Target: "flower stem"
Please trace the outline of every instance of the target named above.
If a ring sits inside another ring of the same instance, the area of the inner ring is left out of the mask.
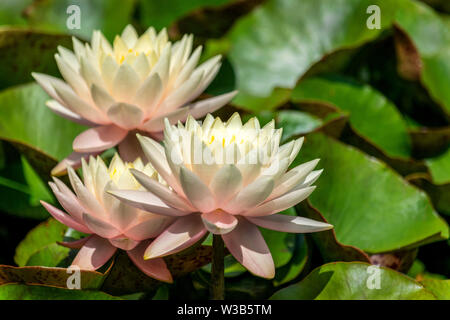
[[[212,300],[224,300],[224,243],[221,235],[213,235],[213,247],[212,266],[211,275],[210,292],[210,296]]]

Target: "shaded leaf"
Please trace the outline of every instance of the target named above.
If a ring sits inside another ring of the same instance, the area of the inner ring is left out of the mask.
[[[443,280],[428,278],[426,278],[420,282],[424,287],[430,291],[440,300],[450,300],[450,280]]]
[[[74,290],[59,288],[44,286],[16,284],[6,284],[4,285],[0,285],[0,299],[3,300],[121,300],[121,299],[99,291],[81,290]]]
[[[308,199],[311,203],[324,217],[329,223],[333,224],[337,239],[345,245],[351,245],[372,254],[391,251],[407,247],[416,247],[421,244],[448,238],[448,227],[444,220],[435,212],[428,198],[425,193],[410,185],[391,169],[379,161],[366,155],[350,146],[345,145],[320,133],[308,135],[301,152],[295,163],[320,158],[319,166],[325,169],[317,183],[317,188]]]
[[[53,55],[57,52],[57,47],[61,45],[68,48],[72,48],[70,36],[59,34],[54,34],[24,29],[16,29],[8,27],[2,27],[0,30],[0,61],[3,61],[0,65],[0,89],[15,85],[34,81],[30,73],[37,72],[58,76],[59,72]]]
[[[12,142],[27,158],[33,167],[37,169],[40,176],[44,176],[50,172],[57,160],[61,160],[72,152],[72,140],[86,128],[62,118],[54,113],[44,105],[49,98],[43,90],[36,84],[29,84],[8,89],[0,93],[0,139]]]
[[[47,221],[43,222],[30,231],[24,239],[19,244],[16,249],[16,253],[14,259],[16,263],[20,266],[30,265],[29,260],[32,256],[38,253],[42,250],[56,250],[56,252],[68,252],[67,248],[57,245],[56,242],[63,240],[67,227],[54,219],[50,217]],[[55,261],[54,265],[44,265],[47,266],[56,266],[59,261]],[[53,245],[60,247],[61,251],[53,246]],[[50,260],[44,260],[51,263]],[[47,249],[49,245],[51,248]],[[40,262],[44,262],[41,259]]]
[[[366,263],[354,262],[349,263],[341,262],[329,263],[317,268],[302,281],[279,291],[270,298],[276,300],[284,299],[289,300],[400,300],[436,300],[435,296],[421,285],[410,278],[404,275],[387,268],[378,268],[380,283],[379,289],[374,288],[370,289],[372,285],[377,285],[373,281],[375,273],[368,268],[377,268]]]
[[[396,157],[401,157],[405,158],[411,156],[411,142],[407,131],[407,127],[400,113],[393,104],[380,93],[368,86],[332,78],[311,78],[300,82],[293,91],[292,98],[293,102],[309,101],[322,101],[333,104],[340,109],[348,112],[350,116],[349,121],[354,130],[371,142],[383,150],[389,155]],[[384,130],[379,130],[381,125]]]
[[[232,45],[229,57],[234,67],[237,77],[237,87],[243,93],[263,97],[269,96],[274,88],[293,88],[299,78],[307,72],[310,67],[319,61],[326,55],[340,49],[356,47],[377,37],[383,28],[389,26],[395,6],[394,2],[366,0],[307,0],[301,1],[279,0],[270,0],[236,23],[228,36],[231,40]],[[365,27],[368,16],[365,10],[371,5],[379,5],[383,14],[381,21],[381,30],[375,29],[371,30]]]

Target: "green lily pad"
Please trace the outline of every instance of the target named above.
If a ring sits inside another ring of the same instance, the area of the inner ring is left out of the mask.
[[[443,280],[428,278],[425,279],[421,281],[421,283],[424,287],[430,291],[440,300],[450,300],[450,280]]]
[[[75,272],[66,268],[33,266],[17,267],[4,265],[0,265],[0,285],[15,283],[38,285],[47,285],[62,288],[67,288],[67,282],[70,276]],[[80,286],[82,290],[98,289],[103,283],[110,270],[110,268],[103,273],[95,271],[80,270]]]
[[[383,150],[389,155],[395,157],[409,157],[411,154],[411,143],[406,124],[397,108],[380,93],[368,86],[332,78],[309,78],[299,83],[292,93],[292,99],[294,102],[313,101],[330,103],[349,113],[349,119],[350,123],[355,130],[364,137]],[[379,130],[381,125],[384,130]]]
[[[26,7],[27,14],[26,19],[28,25],[36,29],[54,32],[69,33],[85,39],[90,39],[93,30],[101,30],[109,40],[113,40],[116,34],[120,34],[125,26],[130,22],[134,9],[136,0],[99,0],[95,1],[85,0],[48,0],[46,1],[33,1],[33,3]],[[75,11],[67,12],[68,8],[72,5],[79,6],[80,16],[80,27],[68,28],[68,19],[77,13]]]
[[[224,5],[233,1],[234,0],[190,0],[192,1],[176,0],[163,1],[153,0],[148,0],[146,1],[140,1],[141,21],[143,25],[151,25],[158,29],[161,29],[170,25],[179,18],[197,9],[204,7],[211,7],[211,8]]]
[[[72,47],[72,42],[69,36],[60,34],[55,34],[25,29],[16,29],[9,27],[0,27],[0,59],[2,62],[0,65],[0,89],[33,81],[31,74],[33,72],[39,72],[55,76],[60,75],[54,58],[58,45],[70,48]]]
[[[79,290],[73,290],[53,287],[32,285],[16,284],[8,284],[4,285],[0,285],[0,300],[121,300],[120,298],[112,296],[101,291]]]
[[[305,238],[303,234],[296,234],[296,240],[295,245],[292,257],[290,261],[285,265],[281,267],[277,268],[275,276],[273,282],[275,286],[279,286],[287,283],[293,280],[300,275],[305,267],[309,257],[308,252],[308,247]]]
[[[297,82],[311,67],[326,55],[338,50],[358,47],[367,42],[376,38],[385,27],[390,25],[396,4],[394,1],[366,0],[307,0],[300,1],[279,0],[270,0],[265,3],[237,22],[228,35],[232,43],[229,57],[236,73],[238,89],[243,93],[261,97],[266,97],[270,95],[274,88],[293,88]],[[382,16],[380,29],[370,29],[366,27],[366,20],[371,16],[365,12],[370,5],[377,5],[381,8]]]
[[[304,162],[312,159],[321,158],[318,168],[324,168],[324,172],[316,183],[317,187],[308,200],[325,218],[329,223],[333,224],[337,239],[342,244],[354,246],[369,253],[379,253],[392,251],[408,247],[415,247],[421,244],[448,238],[449,229],[446,223],[434,210],[428,198],[425,193],[409,184],[399,175],[380,161],[370,157],[356,149],[320,133],[315,133],[307,136],[303,147],[296,161]]]
[[[13,161],[6,163],[4,168],[0,172],[0,210],[14,216],[23,217],[40,220],[47,218],[50,214],[40,205],[39,200],[43,200],[54,204],[54,199],[48,188],[28,162],[24,156],[20,156],[20,162]]]
[[[50,217],[47,221],[43,222],[29,232],[25,238],[19,244],[16,249],[16,253],[14,259],[18,266],[35,265],[53,267],[57,266],[59,262],[67,256],[69,249],[56,244],[57,241],[63,241],[64,235],[67,229],[67,227],[54,219]],[[62,259],[60,259],[62,253]],[[45,254],[48,257],[44,257]]]
[[[409,1],[402,6],[402,9],[397,11],[396,16],[396,26],[408,35],[413,44],[414,48],[417,52],[410,50],[409,55],[419,54],[421,63],[410,66],[410,69],[418,69],[416,72],[424,86],[427,88],[430,94],[443,108],[448,116],[450,113],[450,94],[448,88],[450,85],[450,25],[441,17],[428,6],[417,1]],[[420,24],[416,23],[420,20]]]
[[[420,284],[412,279],[402,274],[387,268],[372,266],[368,264],[359,262],[339,262],[335,263],[329,263],[317,268],[302,281],[279,291],[274,294],[270,299],[277,300],[388,300],[436,300],[435,296]],[[377,275],[379,275],[379,286],[376,280]]]
[[[426,163],[430,171],[432,179],[435,184],[443,184],[450,183],[450,147],[448,150],[439,156],[432,158],[426,159]]]
[[[36,84],[29,84],[12,88],[5,90],[0,93],[0,140],[5,140],[13,143],[27,158],[41,176],[49,173],[58,160],[62,160],[72,152],[72,143],[74,138],[87,128],[63,118],[53,113],[44,103],[50,99],[45,92]],[[59,133],[55,136],[55,132]]]

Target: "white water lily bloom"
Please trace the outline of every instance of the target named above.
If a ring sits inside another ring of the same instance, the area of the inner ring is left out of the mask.
[[[137,147],[129,146],[130,142],[135,139],[136,131],[145,132],[157,138],[164,126],[164,118],[168,118],[170,122],[185,121],[188,115],[199,118],[220,108],[232,99],[236,92],[232,92],[191,104],[188,104],[202,93],[215,77],[220,67],[220,56],[215,56],[198,66],[202,48],[198,47],[193,51],[193,35],[186,35],[175,43],[170,43],[165,29],[157,34],[152,27],[139,37],[132,26],[128,25],[120,36],[116,36],[112,46],[99,31],[94,31],[91,43],[84,44],[73,37],[73,52],[63,47],[58,48],[59,52],[55,57],[59,70],[65,81],[43,74],[33,73],[33,77],[53,99],[47,102],[47,106],[58,114],[73,121],[93,127],[79,135],[73,142],[73,153],[55,168],[52,173],[57,174],[64,172],[66,165],[75,166],[81,162],[81,158],[96,154],[117,145],[122,156],[131,161],[135,159]],[[131,131],[131,137],[126,135]]]
[[[154,167],[167,183],[168,187],[157,182],[138,170],[131,170],[132,174],[149,192],[145,193],[131,190],[110,191],[118,198],[132,205],[158,214],[175,217],[176,221],[150,244],[145,253],[145,258],[153,258],[175,253],[195,243],[208,232],[221,235],[227,247],[233,256],[250,271],[256,275],[267,278],[273,278],[275,270],[274,264],[269,250],[257,226],[278,231],[300,233],[320,231],[330,229],[333,225],[301,217],[276,214],[291,207],[308,197],[316,187],[312,186],[323,170],[313,171],[319,160],[310,161],[288,170],[299,151],[303,142],[303,138],[292,141],[279,147],[282,129],[275,129],[273,120],[262,128],[255,117],[243,125],[239,116],[236,112],[226,123],[208,114],[201,126],[194,118],[189,117],[185,125],[180,123],[175,127],[166,120],[164,146],[147,137],[139,137],[144,152]]]
[[[78,241],[62,244],[69,247],[80,249],[72,264],[86,270],[96,270],[105,264],[119,248],[125,250],[135,265],[148,275],[160,280],[169,282],[173,281],[163,259],[149,260],[143,260],[143,254],[151,239],[159,235],[174,219],[146,212],[128,205],[111,196],[106,190],[128,189],[137,191],[145,190],[131,174],[130,169],[135,169],[145,173],[148,178],[164,185],[163,181],[150,164],[144,165],[139,158],[132,163],[124,163],[116,153],[108,168],[100,157],[95,160],[92,156],[88,164],[83,158],[83,182],[71,167],[68,168],[69,176],[74,193],[59,179],[54,178],[54,182],[50,182],[50,186],[61,205],[68,212],[66,213],[45,202],[41,201],[43,205],[55,219],[71,228],[91,235]]]

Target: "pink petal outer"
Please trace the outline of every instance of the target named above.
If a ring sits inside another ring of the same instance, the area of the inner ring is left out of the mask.
[[[302,217],[285,215],[283,214],[274,214],[269,216],[255,217],[246,217],[246,219],[255,224],[261,227],[269,229],[283,232],[298,233],[306,233],[317,232],[332,229],[333,225],[326,223]]]
[[[114,246],[123,250],[131,250],[135,248],[139,243],[139,241],[131,240],[133,239],[123,238],[118,238],[114,239],[109,239],[109,242]]]
[[[222,236],[227,248],[234,257],[245,267],[252,273],[263,278],[272,279],[275,274],[275,266],[271,254],[267,245],[258,228],[254,225],[244,219],[239,219],[238,225],[233,231]]]
[[[77,266],[83,270],[88,270],[92,271],[97,269],[104,265],[114,254],[116,252],[117,248],[110,244],[109,240],[96,236],[92,236],[80,250],[75,258],[72,263],[72,266]]]
[[[93,126],[98,125],[85,119],[79,115],[73,112],[59,103],[58,101],[54,100],[50,100],[46,102],[46,106],[50,109],[55,113],[62,117],[74,122],[78,123],[82,125],[91,126]]]
[[[173,279],[171,274],[167,267],[165,261],[161,258],[152,259],[148,260],[143,260],[144,252],[150,241],[146,241],[141,243],[135,248],[133,250],[127,251],[128,255],[133,262],[142,272],[151,277],[164,282],[172,283]]]
[[[166,256],[172,254],[179,252],[194,244],[198,241],[205,235],[207,231],[199,215],[193,214],[186,217],[179,218],[168,228],[151,243],[149,247],[145,250],[144,259],[148,259]]]
[[[78,152],[97,152],[105,150],[109,148],[113,147],[123,140],[126,136],[128,131],[117,126],[113,125],[107,125],[105,126],[100,126],[88,129],[80,134],[74,139],[73,144],[73,149]]]
[[[84,246],[84,245],[93,235],[74,241],[68,242],[56,242],[60,245],[68,248],[75,249],[79,249]]]
[[[61,176],[67,173],[67,167],[70,166],[75,169],[81,167],[81,158],[88,159],[90,155],[95,156],[99,154],[99,152],[91,153],[84,153],[74,152],[60,162],[52,169],[51,174],[53,176]]]
[[[221,210],[216,210],[211,212],[202,214],[201,217],[207,229],[214,234],[225,234],[230,232],[236,227],[238,223],[238,219],[232,215],[225,212]]]
[[[49,182],[50,187],[61,205],[67,213],[79,223],[83,225],[82,218],[82,214],[86,211],[76,196],[71,189],[66,186],[62,181],[55,177],[53,177],[54,182]]]
[[[180,216],[184,216],[189,214],[189,212],[183,212],[169,206],[157,197],[151,193],[146,191],[128,190],[110,190],[106,191],[118,199],[130,205],[143,210],[149,212],[166,216],[176,217]]]
[[[67,214],[53,206],[49,204],[44,201],[40,201],[40,202],[49,213],[57,220],[63,224],[78,231],[85,233],[92,233],[92,232],[88,227],[81,224],[77,222],[71,217]]]
[[[99,219],[89,214],[85,213],[83,215],[83,220],[92,232],[90,233],[94,233],[104,238],[108,238],[108,239],[117,237],[122,234],[122,232],[114,227],[114,226],[105,221]]]
[[[154,238],[161,234],[167,226],[173,222],[173,218],[158,215],[154,215],[149,213],[148,215],[152,217],[142,222],[140,222],[132,226],[125,231],[124,230],[124,235],[134,240],[140,241],[151,238]]]
[[[188,107],[184,107],[176,110],[167,114],[162,115],[158,117],[152,118],[139,127],[140,129],[148,132],[159,132],[163,130],[165,125],[164,120],[166,117],[171,125],[179,121],[184,122],[186,119],[190,111]]]

